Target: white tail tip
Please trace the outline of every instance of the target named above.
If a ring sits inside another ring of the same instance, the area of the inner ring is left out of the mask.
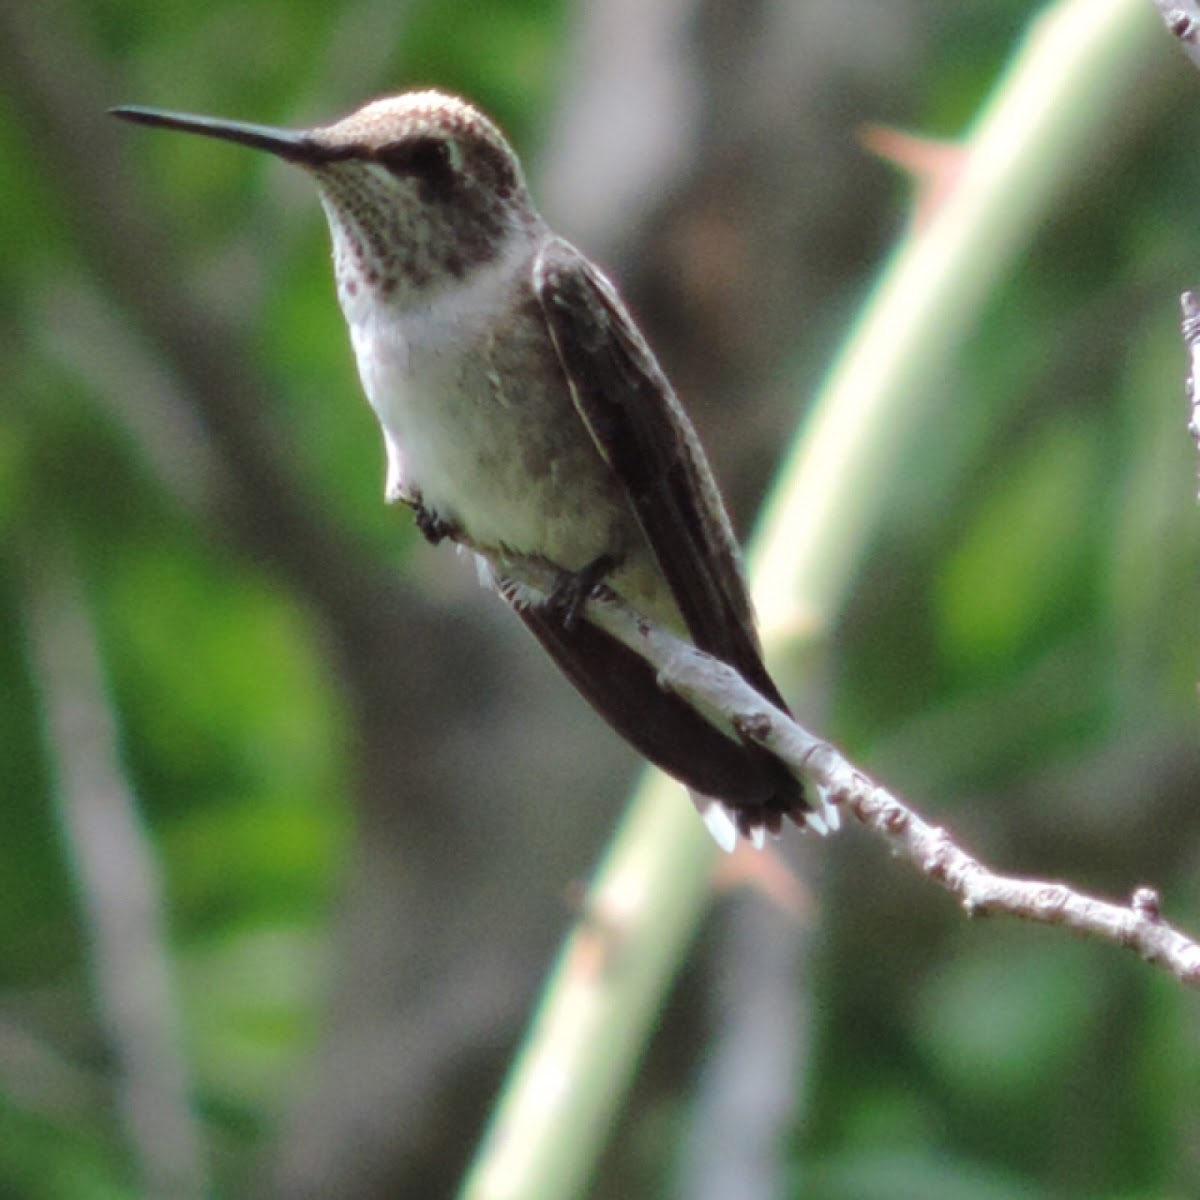
[[[696,804],[707,829],[720,849],[726,853],[732,853],[736,847],[738,833],[736,824],[730,811],[719,802],[709,801]]]
[[[739,824],[733,811],[724,803],[692,792],[692,798],[708,831],[720,849],[726,853],[732,853],[736,848],[739,836]],[[825,837],[837,832],[843,826],[840,810],[828,801],[823,792],[819,792],[816,798],[816,807],[803,813],[801,823],[818,836]],[[764,823],[750,826],[745,836],[755,850],[762,850],[766,844],[768,830]]]

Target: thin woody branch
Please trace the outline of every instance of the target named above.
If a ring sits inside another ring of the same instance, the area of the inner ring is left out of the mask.
[[[1188,430],[1200,450],[1200,299],[1195,292],[1188,290],[1181,295],[1181,330],[1188,356],[1188,372],[1185,385],[1185,392],[1189,407]]]
[[[1188,357],[1188,368],[1185,391],[1189,407],[1188,430],[1200,450],[1200,295],[1188,289],[1180,296],[1181,318],[1181,331]],[[1200,4],[1195,0],[1154,0],[1154,4],[1169,31],[1195,65],[1200,67]]]
[[[746,737],[767,747],[800,776],[823,790],[831,802],[847,809],[869,830],[886,841],[894,853],[909,860],[928,879],[956,896],[969,915],[1008,916],[1039,923],[1065,926],[1078,934],[1130,948],[1186,985],[1200,990],[1200,945],[1162,919],[1158,894],[1150,887],[1137,887],[1127,904],[1117,904],[1082,893],[1061,882],[1019,878],[995,872],[958,844],[944,828],[932,824],[844,757],[834,746],[814,735],[758,694],[734,669],[639,616],[612,593],[602,588],[588,601],[587,618],[655,665],[662,686],[722,713]],[[524,561],[504,563],[505,576],[536,593],[549,594],[556,574],[541,563]]]

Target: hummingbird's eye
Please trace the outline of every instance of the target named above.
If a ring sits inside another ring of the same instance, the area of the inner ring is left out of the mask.
[[[443,138],[423,136],[407,139],[381,147],[376,155],[378,161],[398,178],[414,178],[424,185],[435,195],[444,194],[453,182],[454,176],[449,143]]]

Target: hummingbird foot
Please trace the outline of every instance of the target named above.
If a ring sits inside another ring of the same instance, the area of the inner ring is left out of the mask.
[[[573,632],[576,628],[585,605],[617,565],[617,560],[608,554],[600,556],[576,572],[561,572],[544,605],[545,611],[561,620],[563,627],[569,632]]]
[[[431,545],[437,545],[446,538],[456,539],[459,530],[456,524],[437,515],[429,509],[418,498],[409,502],[413,509],[417,528]]]

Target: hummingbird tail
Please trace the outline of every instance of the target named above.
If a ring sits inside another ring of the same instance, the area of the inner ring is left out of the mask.
[[[802,784],[780,760],[761,747],[740,742],[722,732],[686,701],[658,685],[657,672],[645,659],[584,619],[569,629],[560,618],[536,605],[513,603],[514,610],[580,693],[612,727],[642,755],[707,800],[728,809],[738,831],[758,845],[761,831],[777,832],[786,817],[802,825],[811,809]]]

